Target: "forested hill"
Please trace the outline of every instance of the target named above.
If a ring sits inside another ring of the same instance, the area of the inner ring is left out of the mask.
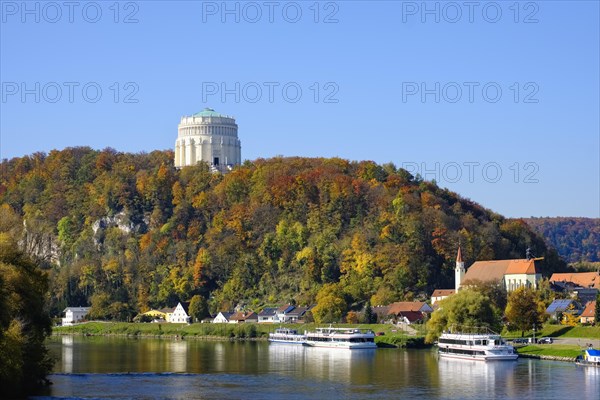
[[[149,154],[120,153],[110,149],[71,148],[2,161],[1,218],[14,220],[15,233],[28,253],[36,255],[50,272],[52,298],[49,303],[55,315],[65,307],[91,304],[94,317],[124,318],[140,310],[170,305],[198,294],[208,299],[213,311],[244,304],[255,309],[263,305],[284,302],[330,304],[344,311],[370,300],[374,305],[429,295],[434,288],[453,288],[456,251],[459,239],[467,266],[480,259],[523,258],[527,247],[546,259],[539,264],[545,276],[567,267],[524,222],[509,220],[430,182],[423,182],[391,164],[381,166],[369,161],[351,162],[342,159],[292,158],[260,159],[247,163],[225,176],[211,173],[206,166],[187,167],[179,171],[174,168],[172,151],[155,151]]]
[[[595,218],[572,218],[559,217],[555,218],[530,218],[524,219],[525,222],[546,239],[548,243],[556,249],[563,259],[569,262],[577,262],[581,261],[594,262],[600,262],[600,219]]]

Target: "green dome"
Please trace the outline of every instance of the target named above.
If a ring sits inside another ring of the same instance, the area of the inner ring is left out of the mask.
[[[193,114],[193,117],[228,117],[225,115],[223,115],[219,113],[215,112],[215,110],[211,108],[206,108],[200,112]]]

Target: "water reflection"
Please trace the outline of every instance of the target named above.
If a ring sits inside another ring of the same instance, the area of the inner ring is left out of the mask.
[[[439,385],[444,388],[444,392],[450,397],[456,397],[471,398],[475,396],[492,397],[502,394],[498,397],[515,397],[519,393],[515,393],[515,370],[518,362],[513,361],[502,361],[490,362],[471,360],[441,358],[438,360],[439,372]]]
[[[63,368],[64,372],[71,373],[73,372],[73,336],[64,336],[61,338],[62,346],[62,358]]]
[[[368,373],[372,368],[376,350],[353,350],[320,348],[286,344],[272,344],[268,346],[269,362],[269,369],[275,373],[291,375],[303,375],[319,380],[333,380],[339,382],[350,382],[357,377]]]
[[[515,362],[486,362],[446,359],[439,359],[433,350],[385,350],[349,351],[341,349],[309,348],[296,345],[270,344],[263,342],[219,342],[195,340],[132,339],[108,337],[53,337],[49,342],[51,353],[59,359],[52,380],[56,383],[50,389],[54,396],[120,398],[124,397],[167,398],[244,398],[270,399],[339,398],[363,399],[384,398],[480,399],[484,398],[505,399],[562,399],[575,396],[579,400],[598,400],[600,396],[600,369],[577,367],[571,363],[521,359]]]
[[[187,372],[187,364],[188,342],[179,340],[181,341],[167,342],[165,348],[167,358],[170,362],[170,366],[168,369],[173,372]]]

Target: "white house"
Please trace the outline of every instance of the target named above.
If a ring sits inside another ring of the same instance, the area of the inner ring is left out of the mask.
[[[230,318],[233,313],[227,312],[219,312],[212,322],[215,323],[228,323],[230,322]]]
[[[84,319],[84,318],[88,313],[91,307],[68,307],[62,312],[66,314],[62,319],[62,325],[67,326],[72,325],[79,322]]]
[[[289,319],[288,313],[294,310],[295,306],[289,305],[290,304],[281,306],[277,309],[276,316],[278,321],[284,323],[285,323],[289,322],[290,318]]]
[[[277,308],[272,308],[268,307],[270,308],[264,308],[258,315],[258,323],[275,323],[279,322],[279,321],[277,317]]]
[[[456,293],[454,289],[435,289],[431,296],[431,305],[433,306],[435,303],[440,301]]]
[[[188,314],[189,306],[189,302],[182,303],[180,301],[171,314],[167,314],[167,322],[174,323],[190,323],[190,318]]]

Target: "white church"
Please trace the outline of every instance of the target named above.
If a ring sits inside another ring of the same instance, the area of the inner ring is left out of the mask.
[[[213,171],[227,172],[237,165],[241,165],[241,143],[238,137],[238,125],[233,117],[221,114],[210,108],[205,109],[190,116],[183,116],[178,127],[178,135],[175,145],[175,168],[195,165],[201,162],[207,162]]]
[[[530,287],[536,290],[541,279],[541,274],[536,270],[535,261],[542,258],[513,259],[507,260],[475,261],[465,272],[465,264],[462,258],[460,246],[458,249],[455,270],[455,289],[438,289],[434,291],[431,297],[431,301],[432,305],[441,300],[457,292],[462,288],[467,286],[471,283],[478,282],[497,282],[503,286],[508,293],[520,287]]]

